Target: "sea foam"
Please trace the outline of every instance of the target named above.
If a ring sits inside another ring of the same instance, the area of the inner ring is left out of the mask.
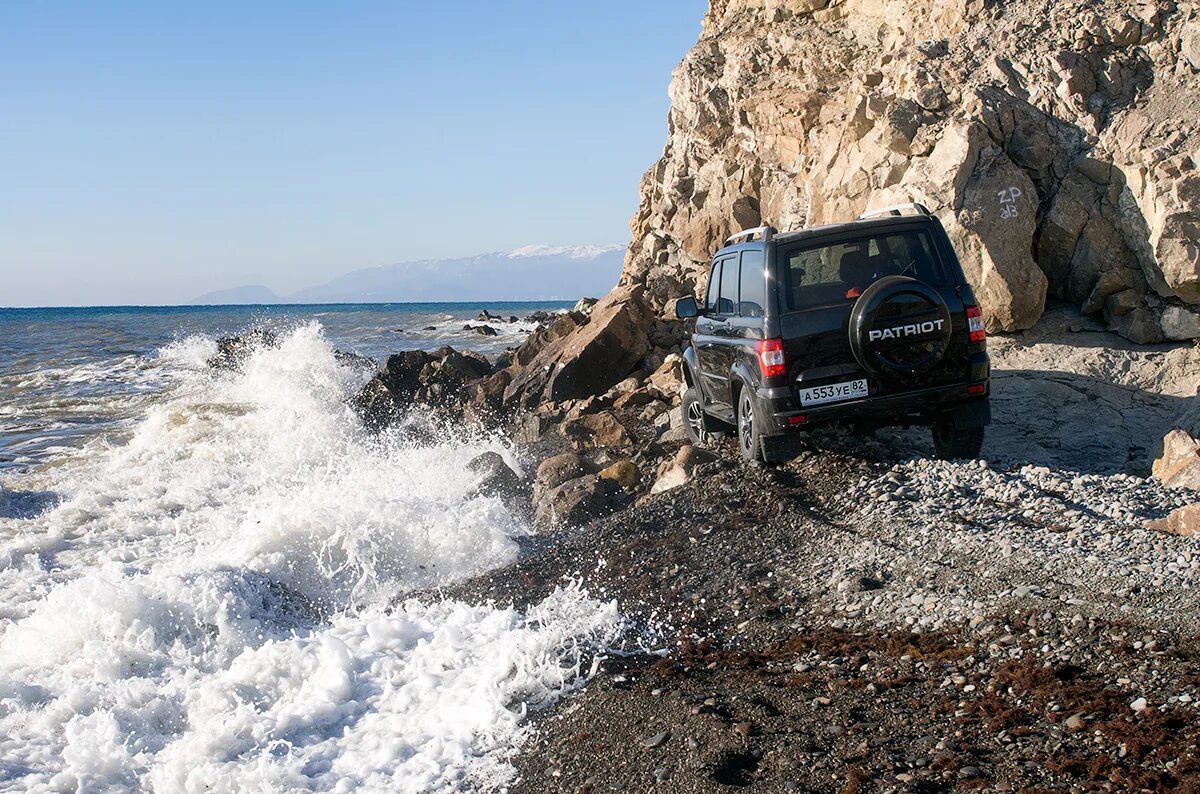
[[[258,350],[237,373],[214,373],[202,364],[212,341],[192,338],[162,351],[173,385],[121,443],[97,441],[49,466],[7,481],[0,524],[0,787],[36,790],[138,788],[168,791],[345,790],[416,791],[502,785],[512,774],[506,761],[525,735],[524,711],[581,685],[588,651],[616,636],[617,609],[568,586],[524,614],[511,608],[446,601],[395,601],[405,591],[439,586],[512,561],[527,527],[495,498],[472,496],[473,476],[464,464],[486,449],[519,463],[502,439],[446,428],[438,445],[414,445],[395,435],[369,436],[345,402],[364,376],[338,363],[316,323],[287,332],[277,348]],[[22,494],[40,494],[44,509],[22,512],[11,508]]]

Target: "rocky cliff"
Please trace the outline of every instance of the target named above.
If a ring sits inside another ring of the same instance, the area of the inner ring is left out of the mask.
[[[867,209],[915,199],[939,215],[953,238],[993,330],[1027,329],[1040,318],[1048,295],[1074,303],[1135,342],[1200,337],[1200,190],[1198,124],[1200,105],[1200,17],[1194,3],[1065,0],[711,0],[699,41],[678,66],[670,86],[669,136],[662,157],[643,178],[621,285],[638,289],[653,310],[661,310],[673,296],[695,291],[712,252],[730,232],[766,222],[784,230],[848,219]],[[662,323],[650,340],[669,346],[672,330]]]

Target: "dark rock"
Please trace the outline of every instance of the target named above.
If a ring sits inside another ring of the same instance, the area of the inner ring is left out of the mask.
[[[493,363],[493,370],[501,370],[510,367],[513,361],[513,349],[509,349],[499,353]]]
[[[469,397],[469,403],[477,409],[484,409],[491,412],[498,412],[502,409],[504,391],[511,381],[512,375],[508,370],[500,370],[475,382]]]
[[[474,327],[472,330],[477,334],[485,336],[497,336],[498,332],[496,329],[488,325],[480,325]]]
[[[593,473],[568,481],[546,492],[535,504],[535,518],[539,524],[550,526],[561,525],[577,525],[606,514],[616,508],[620,486]]]
[[[490,451],[481,454],[467,464],[468,469],[480,475],[480,481],[472,488],[473,493],[486,496],[495,496],[506,500],[523,498],[526,489],[521,477],[510,467],[499,453]]]
[[[477,391],[469,386],[488,376],[492,369],[486,357],[472,351],[461,353],[446,345],[431,353],[419,350],[409,350],[389,356],[376,376],[350,402],[369,427],[380,428],[395,421],[409,404],[418,403],[435,406],[440,411],[457,417],[464,405],[474,405],[478,408],[499,403],[497,394],[503,386],[492,384],[492,392],[476,404]]]
[[[514,428],[513,437],[516,442],[526,444],[534,444],[540,441],[549,424],[546,418],[537,414],[527,414],[519,418],[518,425]]]
[[[418,391],[421,385],[419,376],[424,367],[432,361],[433,357],[424,351],[418,350],[409,350],[389,356],[382,368],[379,376],[387,387],[394,395],[402,397],[410,397]]]
[[[495,370],[485,355],[472,350],[464,350],[460,354],[476,363],[479,377],[489,374]]]
[[[547,458],[540,463],[536,471],[535,478],[535,485],[547,490],[552,489],[571,479],[577,478],[590,473],[590,467],[585,459],[576,453],[567,452]]]
[[[392,392],[388,387],[381,374],[377,374],[350,400],[350,404],[368,428],[378,430],[394,422],[399,416],[398,406]]]
[[[211,368],[232,370],[240,368],[246,357],[258,348],[273,348],[278,346],[280,341],[276,333],[268,329],[259,328],[242,335],[221,338],[217,340],[217,353],[208,359],[207,363]]]
[[[607,411],[583,416],[564,423],[560,429],[563,435],[570,438],[575,448],[604,447],[624,447],[632,444],[632,439],[625,427],[612,413]]]
[[[374,368],[377,366],[377,362],[372,358],[358,354],[339,350],[334,350],[334,356],[336,361],[344,366],[348,366],[359,369]]]

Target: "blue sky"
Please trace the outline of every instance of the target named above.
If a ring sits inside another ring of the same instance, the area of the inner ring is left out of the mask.
[[[660,153],[665,137],[669,74],[698,34],[704,0],[406,3],[81,3],[8,1],[0,4],[0,305],[177,303],[212,289],[261,282],[284,294],[359,267],[430,257],[465,255],[535,243],[560,244],[626,242],[640,177]]]

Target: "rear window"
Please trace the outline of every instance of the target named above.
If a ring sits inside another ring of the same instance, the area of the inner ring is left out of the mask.
[[[852,300],[873,283],[886,276],[901,275],[915,278],[937,289],[948,284],[945,272],[935,256],[932,242],[927,232],[914,230],[901,232],[885,232],[869,237],[860,237],[822,246],[783,248],[780,255],[782,285],[787,309],[794,310]]]

